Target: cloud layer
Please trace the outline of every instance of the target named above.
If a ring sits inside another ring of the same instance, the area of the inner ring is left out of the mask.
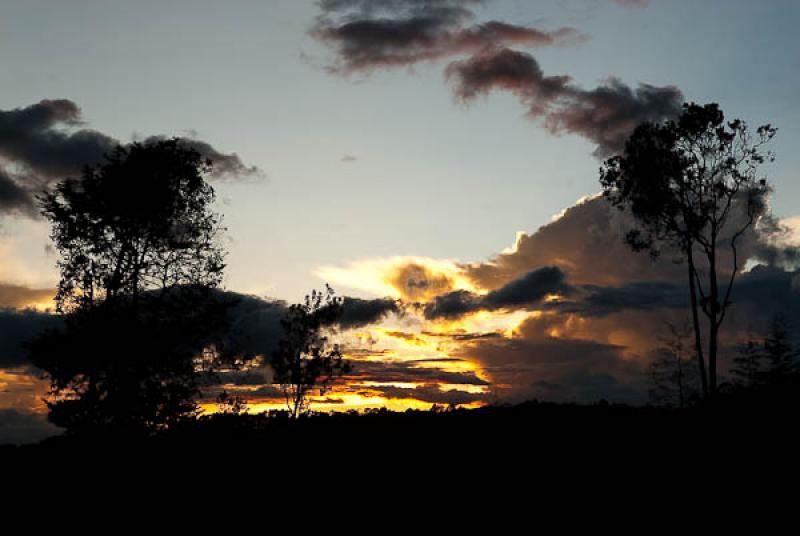
[[[675,117],[680,113],[683,97],[682,92],[675,86],[659,87],[642,83],[635,89],[614,78],[591,90],[584,89],[572,83],[569,76],[545,76],[537,61],[532,55],[507,48],[492,48],[465,60],[450,63],[446,71],[447,77],[455,80],[455,94],[463,101],[469,101],[497,90],[511,92],[522,102],[531,118],[540,119],[547,130],[554,134],[569,133],[583,136],[597,145],[594,155],[600,158],[620,153],[629,135],[640,123],[648,121],[656,122]]]
[[[454,84],[454,93],[461,102],[468,102],[495,91],[508,91],[518,97],[530,117],[537,120],[552,134],[568,133],[583,136],[596,145],[594,154],[600,158],[619,153],[627,137],[640,122],[659,121],[678,116],[684,96],[677,87],[639,84],[635,89],[612,77],[596,88],[585,89],[573,83],[569,75],[546,76],[533,56],[510,47],[538,47],[573,44],[586,41],[587,37],[572,26],[546,30],[494,20],[474,24],[474,8],[484,2],[444,0],[429,1],[411,0],[382,0],[370,2],[358,0],[324,0],[318,3],[322,12],[310,33],[334,52],[334,58],[328,69],[337,74],[367,73],[379,69],[410,67],[420,62],[449,61],[444,73]],[[642,0],[619,0],[618,4],[633,7],[644,5]]]
[[[392,1],[363,2],[325,1],[319,3],[322,13],[310,34],[335,50],[336,59],[329,69],[333,72],[349,74],[393,67],[407,67],[422,62],[439,60],[453,56],[477,53],[487,47],[515,45],[534,47],[561,44],[578,41],[583,38],[577,30],[566,26],[551,32],[494,20],[479,24],[469,24],[474,17],[471,7],[482,2],[445,0],[435,1],[396,0]]]
[[[31,216],[36,214],[35,195],[57,181],[80,173],[83,167],[100,163],[105,155],[122,142],[95,130],[85,128],[78,105],[67,98],[41,101],[26,107],[0,111],[0,214],[14,213]],[[258,174],[259,170],[254,167],[246,166],[235,153],[228,154],[220,152],[205,141],[185,137],[184,142],[215,163],[212,178],[217,179]],[[155,136],[145,139],[143,143],[150,143],[163,137]]]
[[[569,290],[565,282],[564,274],[558,267],[546,266],[532,271],[484,295],[480,295],[467,291],[455,291],[437,296],[424,306],[424,316],[430,320],[441,318],[455,318],[479,311],[492,311],[508,309],[525,309],[539,306],[547,295],[562,293]]]
[[[613,208],[604,198],[597,196],[582,200],[533,233],[520,233],[513,247],[484,262],[452,266],[431,260],[409,259],[406,264],[373,262],[371,266],[403,295],[410,319],[417,318],[418,327],[384,333],[407,343],[411,349],[436,347],[443,359],[454,359],[474,364],[491,383],[490,390],[504,400],[519,401],[536,397],[547,400],[594,402],[602,398],[618,402],[646,403],[648,386],[646,369],[670,324],[679,325],[688,320],[688,295],[685,265],[675,262],[678,256],[667,249],[656,263],[648,255],[634,252],[624,243],[624,235],[634,225],[629,216]],[[780,226],[766,219],[741,240],[740,261],[753,267],[738,276],[721,341],[723,370],[743,339],[766,331],[773,315],[780,313],[800,329],[800,271],[786,263],[791,257],[773,252],[790,250],[780,239]],[[411,295],[407,289],[421,286],[434,291]],[[729,270],[730,258],[720,255],[720,270]],[[491,396],[488,390],[476,396],[485,401]],[[463,288],[453,288],[457,279]]]

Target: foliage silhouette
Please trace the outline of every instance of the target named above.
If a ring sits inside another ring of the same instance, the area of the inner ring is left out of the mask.
[[[216,398],[217,413],[224,415],[240,415],[247,412],[247,402],[241,395],[228,393],[225,389]]]
[[[717,388],[718,333],[730,305],[735,278],[740,268],[736,250],[739,240],[767,210],[765,198],[770,189],[765,179],[759,175],[759,165],[774,159],[773,154],[762,150],[778,131],[770,125],[759,126],[753,136],[744,121],[738,119],[728,122],[717,104],[696,105],[686,103],[679,119],[661,124],[645,123],[637,128],[626,143],[624,154],[608,159],[600,170],[600,180],[605,196],[616,206],[631,213],[639,226],[628,233],[627,242],[636,251],[648,250],[655,259],[665,246],[677,250],[686,262],[698,369],[704,396],[713,396]],[[698,309],[704,313],[708,325],[707,353],[704,349]],[[720,266],[722,252],[730,254],[730,266]],[[727,280],[720,289],[720,278]]]
[[[214,372],[223,360],[214,346],[215,341],[222,338],[229,304],[218,300],[203,287],[184,287],[180,293],[174,291],[167,300],[151,293],[140,297],[137,303],[120,298],[104,301],[89,308],[78,309],[66,316],[63,327],[43,334],[28,345],[32,364],[46,371],[51,384],[51,396],[47,402],[52,422],[73,432],[82,432],[100,428],[112,428],[131,431],[151,431],[168,427],[184,417],[196,415],[197,409],[194,399],[199,394],[203,376]]]
[[[287,407],[292,417],[296,418],[309,412],[312,391],[318,388],[321,394],[325,392],[334,378],[349,371],[350,365],[344,360],[338,345],[329,343],[324,331],[341,317],[343,309],[342,299],[335,296],[330,286],[326,286],[325,292],[315,290],[301,303],[291,305],[282,320],[284,334],[277,349],[270,357],[269,362],[274,374],[273,382],[279,385],[285,396]]]
[[[740,347],[739,354],[733,359],[734,365],[731,370],[734,383],[738,388],[753,389],[763,388],[780,389],[784,383],[789,382],[800,373],[798,358],[800,354],[792,342],[788,322],[783,315],[779,314],[772,318],[769,333],[760,340],[748,340]]]
[[[86,168],[80,178],[61,181],[53,192],[41,196],[42,211],[52,225],[52,238],[60,256],[58,264],[61,275],[56,298],[59,311],[66,314],[64,328],[47,332],[29,344],[30,362],[44,370],[51,383],[49,405],[51,421],[73,432],[102,427],[141,431],[161,430],[198,411],[194,399],[198,395],[202,377],[222,366],[236,365],[221,345],[230,304],[213,291],[222,279],[224,252],[216,242],[222,229],[220,216],[211,211],[215,190],[203,180],[213,164],[176,138],[116,148],[103,165]]]
[[[699,385],[697,369],[694,365],[691,344],[691,325],[683,325],[679,326],[668,324],[669,336],[662,339],[662,344],[656,351],[656,356],[648,367],[648,372],[652,385],[650,392],[650,398],[655,404],[681,408],[687,407],[697,400],[699,396]]]
[[[224,253],[215,241],[222,230],[220,216],[209,210],[215,198],[214,190],[203,178],[212,171],[212,162],[176,139],[117,147],[102,165],[85,168],[81,177],[61,181],[54,190],[40,197],[42,212],[52,225],[51,237],[60,256],[58,264],[61,274],[56,302],[60,312],[88,306],[98,301],[123,296],[136,298],[147,290],[158,289],[163,292],[184,285],[216,286],[222,281]]]

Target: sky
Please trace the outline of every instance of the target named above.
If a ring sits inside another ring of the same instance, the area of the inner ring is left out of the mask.
[[[629,261],[642,270],[577,276],[586,249],[611,237],[596,234],[610,216],[586,222],[587,214],[604,214],[596,199],[599,162],[617,148],[632,119],[661,120],[684,101],[719,102],[723,110],[754,125],[771,122],[780,128],[772,146],[778,159],[765,170],[776,191],[770,204],[776,216],[798,226],[800,115],[795,89],[800,85],[800,52],[795,35],[800,6],[792,0],[570,0],[454,2],[448,0],[205,1],[0,1],[0,65],[4,71],[0,114],[63,98],[52,131],[90,130],[96,147],[156,136],[182,136],[195,140],[229,166],[212,179],[228,229],[225,289],[244,294],[292,302],[328,282],[341,294],[367,300],[391,297],[424,305],[454,289],[484,295],[547,265],[561,266],[571,283],[622,285],[636,279],[666,279],[638,259]],[[410,313],[381,317],[384,324],[345,337],[377,339],[408,358],[422,350],[429,359],[460,359],[484,394],[503,384],[524,396],[533,381],[560,383],[506,370],[502,381],[493,381],[490,369],[509,364],[495,357],[474,357],[499,352],[495,347],[434,340],[425,319]],[[0,218],[0,284],[30,291],[53,288],[58,276],[45,222],[18,207]],[[514,342],[533,340],[524,333],[544,329],[536,344],[553,345],[559,328],[539,326],[532,317],[548,312],[487,307],[459,322],[459,334],[522,332]],[[646,349],[629,335],[601,325],[598,316],[592,330],[606,330],[604,337],[590,337],[573,322],[571,336],[558,349],[592,342],[605,345],[594,354],[645,355]],[[417,41],[379,41],[387,35],[357,33],[359,24],[389,21],[395,40],[411,28],[403,22],[416,16],[429,22]],[[0,158],[19,185],[25,166],[37,166],[4,146],[0,127]],[[564,246],[553,226],[575,223],[583,235],[567,234],[586,248]],[[605,366],[603,380],[636,375],[629,360]],[[40,292],[26,301],[8,290],[7,308],[46,303]],[[571,112],[586,107],[615,111],[610,119],[579,117]],[[408,282],[415,277],[439,293],[410,295]],[[66,167],[39,173],[35,185],[50,185]],[[624,381],[618,391],[622,399],[637,398]],[[431,338],[426,343],[386,333],[401,333]],[[514,71],[514,79],[494,71],[500,64]],[[407,388],[431,388],[431,383],[400,382]],[[544,294],[558,295],[557,285]]]

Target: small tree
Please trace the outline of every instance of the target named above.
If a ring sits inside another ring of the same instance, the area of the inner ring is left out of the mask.
[[[683,112],[677,120],[661,124],[647,123],[640,125],[626,143],[624,154],[607,160],[602,167],[600,180],[605,196],[619,209],[629,211],[639,226],[628,233],[626,240],[635,251],[648,250],[655,259],[664,247],[676,250],[687,264],[687,275],[695,339],[695,352],[704,395],[714,395],[717,385],[718,334],[730,304],[735,279],[741,267],[737,252],[738,241],[766,210],[765,198],[770,188],[757,170],[762,163],[773,160],[773,154],[763,151],[763,146],[773,138],[777,130],[769,125],[759,126],[754,136],[740,119],[727,122],[717,104],[685,104]],[[708,321],[708,347],[704,351],[699,314],[700,309]],[[730,255],[730,265],[720,265],[722,252]]]
[[[285,396],[287,407],[293,419],[308,413],[311,401],[310,396],[314,389],[320,389],[320,394],[324,393],[334,378],[349,371],[351,367],[344,360],[338,345],[329,343],[328,338],[324,333],[325,329],[337,321],[342,315],[342,299],[335,296],[331,287],[327,286],[324,292],[312,291],[311,295],[307,295],[303,303],[291,305],[282,321],[284,334],[277,349],[270,357],[269,361],[274,373],[273,381],[280,386]]]
[[[210,353],[204,351],[224,327],[226,306],[212,291],[222,279],[224,252],[217,243],[221,217],[211,211],[215,191],[204,179],[212,164],[197,152],[175,139],[118,147],[101,166],[87,167],[79,178],[65,179],[51,192],[40,197],[43,213],[52,225],[52,238],[59,255],[60,280],[56,299],[59,311],[66,314],[64,329],[48,332],[30,343],[31,362],[45,371],[51,382],[50,417],[53,422],[73,430],[107,426],[141,430],[159,429],[195,411],[199,374],[208,370]]]
[[[789,326],[785,317],[779,314],[772,318],[770,331],[763,341],[764,352],[769,364],[769,368],[767,372],[767,383],[781,382],[798,371],[798,353],[791,341]]]
[[[757,387],[762,383],[766,366],[765,361],[766,357],[759,341],[749,340],[740,345],[737,354],[733,359],[733,366],[730,372],[733,379],[733,385],[738,387],[751,388]]]
[[[741,387],[749,388],[777,386],[794,377],[798,371],[798,352],[791,341],[788,323],[783,315],[778,314],[772,318],[770,329],[767,335],[760,340],[751,340],[742,345],[738,354],[734,359],[734,366],[731,371],[735,384]]]
[[[247,412],[248,405],[245,398],[237,394],[231,394],[224,390],[216,397],[216,408],[218,414],[239,416]]]
[[[699,397],[699,390],[697,370],[693,365],[691,342],[691,325],[686,325],[678,327],[668,323],[669,336],[662,339],[662,345],[657,349],[655,358],[647,368],[652,385],[650,396],[654,403],[684,408]]]

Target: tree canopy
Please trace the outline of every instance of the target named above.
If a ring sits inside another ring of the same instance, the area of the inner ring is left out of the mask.
[[[633,249],[649,251],[656,258],[665,247],[679,252],[688,269],[688,281],[695,337],[695,349],[704,394],[713,394],[717,385],[718,332],[730,304],[735,279],[741,267],[737,247],[741,238],[767,210],[766,197],[770,190],[766,178],[760,174],[760,165],[775,158],[763,148],[778,131],[770,125],[759,126],[754,135],[740,118],[728,122],[717,104],[700,105],[685,104],[678,120],[661,123],[644,123],[637,128],[627,142],[623,154],[607,159],[600,171],[600,181],[606,198],[617,207],[630,213],[638,225],[627,233],[627,240]],[[705,315],[708,326],[708,367],[706,367],[698,309]],[[723,252],[731,259],[728,266],[720,266]]]
[[[214,190],[204,179],[213,164],[176,138],[116,148],[102,165],[85,168],[80,177],[65,179],[53,191],[41,196],[42,212],[52,225],[52,238],[59,257],[60,278],[56,305],[66,315],[64,327],[49,331],[29,344],[31,363],[45,371],[51,382],[50,420],[73,430],[104,426],[142,430],[158,429],[195,412],[200,376],[213,370],[223,354],[215,343],[221,339],[228,304],[214,290],[222,280],[224,252],[217,242],[222,229],[220,216],[213,212]]]
[[[203,178],[211,172],[213,163],[177,139],[170,139],[117,147],[102,165],[86,167],[81,177],[62,180],[54,190],[41,196],[42,212],[52,225],[51,237],[60,256],[58,264],[61,275],[56,302],[60,310],[68,310],[119,296],[138,297],[143,291],[157,289],[163,291],[185,285],[217,286],[222,281],[224,253],[216,241],[222,229],[220,216],[211,210],[215,195],[213,188]]]
[[[350,367],[345,361],[338,345],[330,344],[324,330],[341,317],[343,309],[342,299],[335,296],[331,287],[326,287],[325,292],[314,291],[301,303],[291,305],[282,320],[284,336],[279,343],[278,349],[270,356],[269,363],[274,373],[274,382],[280,386],[284,393],[288,409],[294,418],[309,412],[311,392],[316,388],[324,391],[335,377],[347,372]]]

